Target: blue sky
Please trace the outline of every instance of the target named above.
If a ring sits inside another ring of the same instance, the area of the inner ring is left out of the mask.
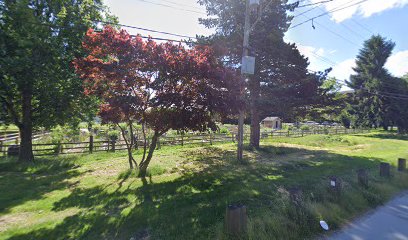
[[[315,29],[312,28],[312,23],[308,22],[298,27],[289,30],[285,37],[285,41],[295,42],[302,54],[308,57],[310,62],[309,70],[322,70],[333,66],[331,75],[341,80],[347,79],[352,72],[352,67],[355,62],[355,58],[364,41],[374,34],[379,34],[395,42],[396,46],[392,55],[386,65],[392,74],[400,76],[408,72],[408,0],[368,0],[362,3],[346,9],[332,13],[314,20]],[[197,4],[195,0],[104,0],[112,13],[119,17],[119,23],[190,36],[212,34],[212,29],[206,29],[198,23],[198,17],[205,17],[205,8]],[[293,25],[304,21],[330,10],[360,2],[362,0],[333,0],[293,19]],[[177,37],[133,29],[126,29],[133,34],[149,35],[156,37],[181,39]],[[292,15],[296,15],[312,8],[312,7],[298,8]],[[301,4],[321,2],[323,0],[305,0]],[[264,5],[267,0],[260,0]]]

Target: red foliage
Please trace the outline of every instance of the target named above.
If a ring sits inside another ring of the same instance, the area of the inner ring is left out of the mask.
[[[78,74],[85,80],[85,93],[97,95],[101,97],[104,103],[101,107],[100,115],[105,122],[121,122],[130,119],[145,123],[151,128],[161,134],[170,129],[187,130],[204,130],[209,127],[214,128],[213,114],[217,112],[222,113],[231,113],[237,107],[240,78],[234,72],[223,67],[211,48],[207,46],[197,46],[190,49],[169,42],[158,44],[151,40],[144,41],[141,37],[132,37],[124,30],[119,31],[108,26],[101,32],[96,32],[91,29],[87,32],[83,46],[89,53],[87,57],[75,60],[74,65]]]
[[[104,122],[116,123],[120,128],[128,149],[130,167],[133,168],[133,164],[137,164],[132,157],[133,137],[126,139],[125,130],[118,124],[125,122],[132,133],[133,123],[138,122],[153,129],[154,133],[146,156],[147,145],[145,140],[143,157],[139,165],[141,175],[145,176],[147,168],[151,159],[159,137],[170,129],[181,130],[194,130],[203,131],[209,128],[216,130],[214,113],[227,114],[233,113],[239,105],[240,78],[231,70],[224,68],[210,47],[198,46],[187,49],[180,44],[176,45],[171,42],[158,44],[151,40],[144,41],[139,37],[132,37],[124,30],[118,31],[111,27],[107,27],[101,32],[96,32],[89,30],[82,45],[89,53],[87,57],[74,60],[76,71],[85,82],[85,93],[99,96],[102,100],[100,115]]]

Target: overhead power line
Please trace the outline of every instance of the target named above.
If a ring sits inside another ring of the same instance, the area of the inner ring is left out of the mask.
[[[351,44],[352,44],[359,47],[359,44],[356,43],[340,34],[334,31],[322,24],[317,22],[313,22],[315,23],[319,26],[323,28],[327,31],[350,43]]]
[[[306,4],[298,6],[298,8],[307,7],[312,6],[319,5],[330,2],[335,1],[333,0],[326,0],[322,1],[314,3]]]
[[[307,10],[296,15],[293,17],[295,18],[304,14],[318,8],[325,3],[321,3],[316,6]],[[353,2],[357,0],[352,0],[350,1],[349,1],[345,3],[331,9],[330,11],[332,11],[347,5],[348,4],[352,3]],[[311,0],[307,0],[305,1],[309,1]]]
[[[377,91],[377,90],[374,92],[368,89],[363,87],[357,90],[362,90],[372,95],[375,95],[383,97],[396,99],[403,100],[408,100],[408,94],[395,93],[383,91]],[[348,88],[347,84],[343,83],[339,83],[343,86],[347,86]],[[337,81],[342,81],[340,80],[336,78]]]
[[[190,12],[195,13],[206,15],[208,15],[204,12],[193,10],[183,8],[175,7],[176,6],[161,3],[153,2],[146,0],[136,0],[138,1],[150,4],[155,5],[161,6],[174,9],[182,11]]]
[[[363,29],[370,33],[370,34],[374,34],[375,33],[366,26],[360,23],[356,20],[352,18],[351,19],[355,24],[359,26]]]
[[[312,21],[317,18],[319,18],[326,15],[349,8],[365,2],[370,0],[362,0],[360,1],[344,7],[338,8],[336,8],[321,14],[311,18],[307,20],[290,27],[289,29],[292,29],[302,25],[308,22]]]
[[[201,10],[201,8],[198,8],[200,7],[190,5],[177,2],[168,0],[162,0],[160,1],[166,2],[172,4],[174,4],[178,6],[183,6],[196,9],[200,9]]]
[[[131,37],[135,37],[139,36],[145,39],[149,39],[149,38],[153,40],[168,41],[183,43],[191,42],[193,41],[179,40],[164,38],[162,38],[150,36],[146,36],[142,35],[138,34],[140,35],[130,35]],[[68,26],[59,26],[51,24],[45,23],[33,22],[25,21],[25,23],[38,26],[44,26],[52,28],[59,28],[61,29],[68,28],[72,29],[74,27]],[[160,33],[167,34],[175,36],[182,36],[184,35],[181,35],[170,33],[159,31],[148,29],[145,30],[148,31]],[[126,25],[109,22],[103,21],[95,20],[95,22],[101,22],[108,23],[113,25],[124,26],[128,26],[130,27],[129,25]],[[190,39],[195,39],[197,38],[185,36],[186,37]],[[136,27],[132,26],[131,27],[135,28],[138,28]],[[205,44],[198,44],[201,45],[207,45]],[[142,28],[141,28],[139,29],[144,29]]]
[[[333,66],[337,65],[337,63],[325,57],[321,56],[318,54],[312,51],[311,53],[316,57],[320,59],[322,61],[328,63],[331,67],[335,67]]]
[[[354,46],[359,46],[359,45],[348,38],[347,38],[344,36],[334,31],[322,24],[316,21],[312,21],[312,24],[315,24],[321,27],[327,31],[348,42],[351,44],[356,45]],[[301,15],[305,18],[310,19],[307,15]],[[318,6],[314,7],[317,8],[318,8]],[[313,27],[315,26],[313,25],[312,25]]]
[[[355,31],[346,25],[345,23],[341,22],[340,21],[340,25],[341,25],[349,31],[356,35],[357,36],[363,39],[365,39],[365,37],[364,37],[360,34]],[[325,11],[322,7],[318,6],[317,7],[322,13],[326,13],[326,9]]]
[[[293,16],[293,20],[294,19],[300,16],[304,15],[304,14],[314,10],[315,9],[319,7],[320,6],[316,6],[314,7],[309,9],[305,11],[300,13]]]
[[[169,35],[186,38],[196,39],[196,37],[186,36],[188,35],[183,35],[172,33],[156,30],[145,28],[129,25],[124,24],[116,23],[105,21],[89,19],[90,20],[96,22],[112,25],[115,25],[123,27],[129,28],[146,31],[163,34],[168,35]]]
[[[196,37],[189,36],[180,34],[167,32],[163,31],[146,28],[141,27],[132,25],[117,23],[108,21],[100,20],[95,19],[87,17],[82,17],[85,19],[91,21],[95,23],[101,23],[115,26],[119,26],[129,28],[145,31],[156,33],[158,33],[168,35],[179,37],[192,39],[196,39]],[[59,26],[50,26],[53,27],[61,27]],[[47,25],[49,25],[48,23]]]
[[[321,7],[325,2],[326,4],[326,1],[322,1],[314,4],[318,4],[318,5],[305,11],[304,11],[293,16],[293,20],[294,19],[300,16],[305,14],[306,13],[310,12],[318,8],[322,10],[320,11],[326,11]],[[375,33],[370,29],[370,28],[366,26],[361,23],[360,23],[356,20],[352,18],[350,20],[352,21],[358,26],[371,34]],[[339,6],[331,10],[333,10],[337,8],[341,7],[347,4],[353,2],[351,1],[347,3]],[[342,23],[343,26],[349,29],[349,28]],[[360,36],[362,35],[358,34],[356,34]],[[355,34],[355,31],[351,31],[354,32]],[[306,0],[309,1],[311,0]]]

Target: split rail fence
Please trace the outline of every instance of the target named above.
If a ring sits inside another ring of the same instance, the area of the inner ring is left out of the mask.
[[[92,135],[87,142],[72,142],[50,143],[33,143],[33,152],[35,156],[40,156],[66,154],[74,154],[98,152],[113,152],[127,149],[124,141],[111,141],[107,140],[99,141],[94,141]],[[157,148],[161,148],[161,146],[178,145],[188,145],[195,144],[204,146],[205,145],[223,142],[236,142],[236,134],[232,133],[228,134],[214,133],[207,133],[205,134],[190,134],[171,136],[163,136],[158,140]],[[261,133],[261,139],[279,137],[301,137],[309,135],[322,134],[330,135],[341,134],[349,134],[366,133],[370,131],[365,129],[348,129],[341,128],[337,129],[302,130],[294,131],[279,131],[265,132]],[[8,137],[6,138],[0,138],[0,152],[3,156],[10,155],[18,155],[18,146]],[[138,141],[137,147],[143,147],[143,141]],[[244,134],[244,140],[249,140],[249,134]]]

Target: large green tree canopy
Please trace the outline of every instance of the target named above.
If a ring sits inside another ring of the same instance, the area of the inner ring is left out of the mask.
[[[250,17],[251,27],[249,46],[250,55],[256,57],[256,65],[255,74],[249,78],[248,84],[249,98],[249,108],[251,112],[251,144],[256,147],[259,145],[259,123],[264,116],[271,115],[278,115],[287,119],[291,119],[297,114],[299,109],[308,109],[316,101],[316,97],[319,93],[319,87],[322,83],[324,73],[314,74],[309,73],[307,69],[309,64],[308,59],[301,55],[294,44],[286,43],[283,38],[290,25],[292,18],[289,14],[299,4],[296,2],[291,4],[286,0],[262,1],[257,10],[252,9]],[[199,0],[199,3],[206,6],[208,17],[199,20],[206,27],[216,29],[214,34],[200,40],[209,42],[218,48],[226,61],[233,67],[239,67],[243,50],[243,40],[246,0],[229,1],[223,0]]]
[[[387,60],[392,53],[395,44],[379,35],[375,35],[366,41],[365,42],[356,59],[356,67],[353,69],[355,74],[351,76],[348,86],[354,90],[354,97],[351,109],[351,113],[356,116],[354,125],[358,126],[375,127],[383,126],[386,129],[391,123],[389,117],[389,111],[391,100],[385,93],[389,92],[391,86],[396,86],[394,81],[397,81],[388,71],[384,66]]]
[[[111,19],[105,8],[100,0],[5,0],[0,2],[0,105],[1,109],[0,118],[7,123],[13,123],[19,127],[21,136],[20,153],[20,160],[32,160],[32,129],[41,126],[48,127],[64,123],[68,120],[74,119],[81,110],[82,88],[82,82],[74,73],[71,63],[74,58],[82,56],[83,52],[81,45],[83,37],[89,27],[96,26],[98,20]]]

